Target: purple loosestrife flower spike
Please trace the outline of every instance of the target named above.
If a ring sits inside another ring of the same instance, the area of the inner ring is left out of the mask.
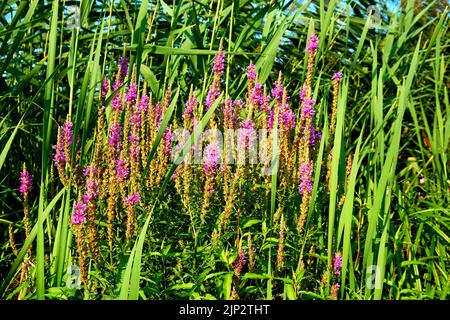
[[[116,151],[120,149],[121,142],[120,141],[121,125],[119,124],[115,124],[110,127],[110,136],[108,142],[108,146],[109,146],[115,149]]]
[[[93,203],[95,200],[98,194],[98,184],[95,180],[91,180],[89,179],[86,184],[87,190],[85,194],[83,195],[83,199],[85,203]]]
[[[135,205],[140,201],[141,197],[139,193],[135,192],[133,192],[133,193],[127,196],[124,200],[124,204],[133,206]]]
[[[120,93],[118,93],[113,99],[111,103],[111,109],[114,110],[119,110],[119,111],[123,110],[123,103],[122,98]]]
[[[239,252],[238,257],[233,261],[232,265],[234,269],[242,268],[246,263],[247,261],[247,251],[243,249],[240,249]]]
[[[190,98],[189,98],[185,105],[186,107],[184,112],[183,117],[189,117],[189,118],[193,116],[193,113],[195,109],[198,105],[199,104],[198,100],[193,97],[192,97]]]
[[[204,166],[204,171],[207,176],[211,176],[214,175],[220,159],[220,154],[218,145],[214,143],[210,143],[205,149]]]
[[[296,117],[294,112],[290,109],[288,104],[286,104],[280,112],[279,119],[279,123],[281,128],[287,131],[291,130],[295,127],[296,123]]]
[[[247,78],[250,80],[254,81],[256,80],[256,76],[255,65],[251,63],[247,68]]]
[[[102,99],[106,99],[105,98],[109,91],[109,82],[107,77],[104,77],[102,85],[102,89],[101,94]]]
[[[162,121],[162,107],[161,103],[157,103],[154,109],[154,113],[155,121],[157,124],[157,125],[158,130],[160,126]]]
[[[121,57],[119,62],[120,82],[122,82],[126,76],[128,72],[128,57]]]
[[[132,104],[136,101],[137,94],[137,90],[136,85],[133,81],[128,88],[128,89],[125,95],[125,100],[126,98],[127,103]]]
[[[254,87],[252,88],[249,99],[250,99],[251,104],[256,107],[260,110],[264,111],[264,105],[263,88],[261,84],[260,83],[256,83]]]
[[[311,54],[315,54],[318,48],[318,37],[314,34],[313,33],[310,37],[309,41],[307,45],[306,52]]]
[[[332,263],[333,263],[333,268],[336,274],[339,275],[341,274],[342,262],[342,257],[339,253],[335,253]]]
[[[174,136],[169,127],[166,127],[163,136],[165,143],[165,147],[164,152],[166,156],[170,156],[172,153],[172,148],[173,150],[172,144],[174,137]]]
[[[148,101],[149,99],[147,95],[145,93],[140,99],[138,111],[141,113],[143,110],[148,111],[149,107],[148,106]]]
[[[28,193],[31,189],[32,181],[30,173],[24,168],[22,172],[20,174],[20,184],[19,191],[21,194],[21,195],[26,197]]]
[[[237,145],[239,150],[240,149],[244,148],[247,149],[251,149],[256,139],[256,133],[254,129],[254,124],[251,119],[247,119],[242,122],[242,128],[239,135]]]
[[[69,146],[72,144],[73,137],[73,133],[72,132],[73,124],[69,121],[67,121],[63,124],[62,129],[62,137],[64,145],[68,147]]]
[[[75,226],[76,225],[83,223],[85,220],[86,219],[85,214],[87,210],[87,208],[86,204],[82,201],[79,201],[75,204],[74,209],[74,210],[72,214],[72,222]]]
[[[332,78],[333,81],[339,81],[343,76],[343,75],[342,71],[338,71],[340,72],[335,73]]]
[[[129,171],[126,165],[127,165],[127,161],[124,159],[119,159],[117,160],[116,171],[116,178],[121,181],[123,181],[128,175]]]
[[[301,117],[304,118],[308,118],[312,119],[314,116],[315,112],[314,107],[315,101],[312,99],[307,98],[307,99],[304,100],[304,103],[302,108]]]
[[[129,136],[130,146],[130,157],[137,159],[139,156],[140,152],[139,143],[140,139],[136,135],[132,134]]]
[[[215,56],[213,68],[213,72],[216,74],[221,74],[224,70],[225,52],[224,54],[220,48],[219,52],[217,52]]]
[[[275,100],[280,104],[282,103],[282,102],[284,91],[281,81],[278,81],[278,80],[273,83],[275,87],[271,90],[271,92]]]
[[[300,170],[301,176],[301,182],[299,187],[299,191],[301,195],[311,193],[313,187],[312,178],[313,167],[312,166],[312,161],[308,162],[310,163],[305,163],[301,164]]]
[[[207,94],[207,96],[205,100],[206,111],[208,111],[212,105],[216,100],[219,97],[220,93],[214,84],[212,84]]]

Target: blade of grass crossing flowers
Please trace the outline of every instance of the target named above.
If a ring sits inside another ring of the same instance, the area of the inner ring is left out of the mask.
[[[22,122],[26,114],[28,109],[27,109],[19,121],[14,130],[10,136],[2,151],[0,155],[0,171],[6,159],[6,157],[11,147],[13,141]]]
[[[43,228],[44,214],[44,208],[46,203],[45,192],[47,180],[48,158],[48,153],[50,145],[50,141],[52,130],[52,111],[54,104],[54,78],[50,79],[45,86],[44,103],[44,114],[42,135],[43,133],[41,180],[39,197],[38,216],[37,244],[36,255],[36,270],[37,298],[40,300],[44,299],[45,290],[44,253],[44,232]],[[52,15],[50,24],[47,67],[46,77],[49,78],[53,73],[55,67],[58,18],[59,1],[53,1],[52,8]]]
[[[348,186],[342,211],[340,216],[337,237],[336,248],[339,248],[343,233],[342,265],[341,286],[341,298],[344,298],[344,290],[346,282],[347,270],[350,265],[351,268],[351,260],[349,263],[349,258],[351,254],[351,236],[355,189],[358,171],[361,161],[359,154],[363,138],[365,124],[364,122],[358,141],[354,156],[353,155],[352,166],[349,179]]]
[[[342,83],[341,88],[341,92],[339,96],[336,123],[336,128],[333,146],[330,183],[330,197],[328,221],[328,241],[327,268],[328,272],[326,292],[328,296],[330,278],[330,274],[333,248],[334,227],[338,186],[338,179],[340,162],[342,157],[345,157],[342,152],[344,121],[346,109],[346,103],[348,88],[348,79],[345,79]]]

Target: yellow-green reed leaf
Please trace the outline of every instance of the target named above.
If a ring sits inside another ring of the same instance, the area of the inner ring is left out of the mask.
[[[6,157],[11,147],[13,141],[16,135],[21,123],[24,118],[26,114],[26,112],[25,112],[19,121],[4,147],[0,155],[0,171],[6,159]]]

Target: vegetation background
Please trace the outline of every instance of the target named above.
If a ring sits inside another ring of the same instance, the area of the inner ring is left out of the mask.
[[[23,292],[22,299],[111,299],[115,298],[144,299],[230,299],[233,271],[231,265],[238,253],[232,242],[213,252],[206,246],[195,253],[191,247],[180,249],[178,235],[189,232],[178,224],[178,208],[169,207],[155,197],[156,210],[149,225],[149,212],[142,210],[137,241],[115,251],[113,260],[92,271],[100,289],[94,291],[69,289],[64,285],[72,261],[59,251],[70,247],[71,233],[61,225],[63,215],[72,210],[74,197],[50,176],[52,147],[56,140],[57,129],[71,113],[75,127],[82,129],[82,149],[92,140],[86,133],[94,128],[103,74],[112,78],[117,70],[119,58],[126,54],[137,67],[136,79],[144,78],[155,100],[161,100],[167,87],[179,90],[174,117],[180,117],[191,85],[196,85],[203,100],[211,80],[212,61],[222,39],[226,58],[224,89],[233,99],[246,91],[246,68],[252,60],[262,81],[271,85],[282,71],[284,84],[292,95],[292,105],[298,110],[300,91],[305,80],[307,62],[305,49],[312,20],[319,39],[314,75],[314,95],[320,103],[318,128],[326,128],[331,106],[331,76],[340,69],[344,73],[338,118],[343,132],[332,142],[338,147],[331,176],[337,191],[322,192],[317,178],[314,187],[318,197],[308,216],[307,234],[302,245],[307,252],[313,243],[316,249],[309,257],[315,261],[301,273],[292,266],[279,275],[273,272],[278,240],[277,232],[265,219],[243,221],[244,231],[254,233],[258,255],[258,269],[243,274],[239,290],[241,298],[270,299],[329,299],[330,290],[321,280],[334,251],[342,253],[343,263],[338,299],[448,299],[450,295],[450,202],[449,151],[450,133],[449,72],[448,1],[277,1],[239,0],[121,1],[27,1],[3,0],[0,5],[0,297],[14,300]],[[23,201],[19,193],[19,175],[24,162],[34,178],[29,200],[32,234],[27,240],[24,235]],[[25,254],[31,245],[33,254],[29,280],[20,283],[18,277]],[[372,264],[380,268],[375,280],[382,285],[373,290],[365,284]],[[304,249],[288,235],[286,259]],[[9,242],[8,225],[12,225],[19,253],[15,255]],[[346,162],[349,155],[354,157],[348,185],[344,187]],[[70,6],[79,7],[79,20],[70,15]],[[172,185],[160,191],[170,199]],[[344,193],[345,203],[337,203]]]

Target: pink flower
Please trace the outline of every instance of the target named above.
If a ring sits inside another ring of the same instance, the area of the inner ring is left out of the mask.
[[[121,129],[122,129],[120,124],[112,124],[110,128],[110,136],[108,142],[108,146],[113,148],[117,151],[120,147],[120,137]]]
[[[343,75],[342,71],[338,71],[340,72],[335,73],[332,78],[333,81],[339,81],[343,76]]]
[[[264,110],[265,104],[264,105],[263,89],[262,85],[260,83],[256,83],[254,87],[253,87],[249,97],[250,101],[251,104],[256,107],[260,110]]]
[[[133,81],[128,88],[128,90],[125,95],[125,100],[126,98],[127,103],[132,104],[135,102],[137,95],[136,89],[136,85]]]
[[[28,193],[31,189],[32,181],[30,173],[24,168],[22,172],[20,174],[20,183],[19,192],[20,192],[22,196],[27,196]]]
[[[138,107],[139,112],[143,113],[143,110],[148,111],[148,101],[149,99],[147,95],[145,94],[140,98],[139,109]]]
[[[210,143],[205,149],[204,164],[204,171],[207,176],[211,176],[214,175],[220,159],[220,153],[218,145],[214,143]]]
[[[139,155],[140,154],[139,141],[140,140],[136,135],[132,134],[129,136],[130,146],[130,157],[137,159]]]
[[[251,63],[247,68],[247,78],[250,80],[255,81],[256,78],[255,65]]]
[[[123,110],[123,105],[122,96],[120,92],[119,91],[114,97],[111,103],[111,106],[112,110],[119,110],[119,111]]]
[[[170,156],[172,153],[172,144],[174,137],[174,136],[169,127],[166,127],[166,128],[163,135],[165,146],[164,152],[166,156]]]
[[[313,185],[312,180],[313,166],[313,162],[311,161],[308,163],[302,163],[300,168],[301,178],[300,176],[301,182],[299,186],[299,191],[301,195],[308,194],[312,193]]]
[[[273,88],[271,92],[274,98],[277,102],[279,104],[283,103],[282,102],[284,91],[284,87],[283,87],[281,82],[277,80],[274,84],[275,87]]]
[[[240,129],[238,139],[237,145],[238,149],[251,149],[256,139],[256,133],[254,128],[254,124],[251,119],[247,119],[249,120],[244,120],[242,123],[242,129]]]
[[[314,107],[315,101],[312,99],[306,98],[308,99],[305,99],[302,105],[301,117],[304,118],[313,118],[315,113]]]
[[[124,204],[127,205],[133,206],[135,205],[140,201],[141,197],[139,193],[135,192],[133,192],[133,193],[127,196],[124,200]]]
[[[85,220],[86,219],[85,214],[87,210],[87,208],[86,204],[82,201],[79,201],[75,204],[74,209],[74,210],[72,214],[72,222],[75,226],[76,225],[83,223]]]
[[[205,101],[205,106],[206,106],[205,110],[208,111],[213,104],[220,95],[220,93],[217,89],[214,83],[210,85]]]
[[[71,146],[73,138],[72,127],[73,129],[73,124],[69,121],[68,120],[63,124],[62,129],[62,140],[65,146],[66,147],[67,147]]]
[[[119,180],[123,181],[128,175],[129,171],[127,167],[127,161],[124,159],[119,159],[117,160],[116,171],[116,178]]]
[[[341,274],[342,262],[342,257],[339,253],[335,253],[332,263],[333,264],[333,268],[336,274],[339,275]]]
[[[313,54],[316,53],[316,52],[318,48],[318,37],[314,34],[313,33],[310,37],[309,41],[307,45],[306,52]]]
[[[107,77],[104,77],[102,85],[101,97],[104,99],[106,96],[109,90],[109,82]]]
[[[224,68],[224,66],[225,54],[220,50],[215,56],[213,68],[213,72],[216,74],[220,74],[223,72]]]

